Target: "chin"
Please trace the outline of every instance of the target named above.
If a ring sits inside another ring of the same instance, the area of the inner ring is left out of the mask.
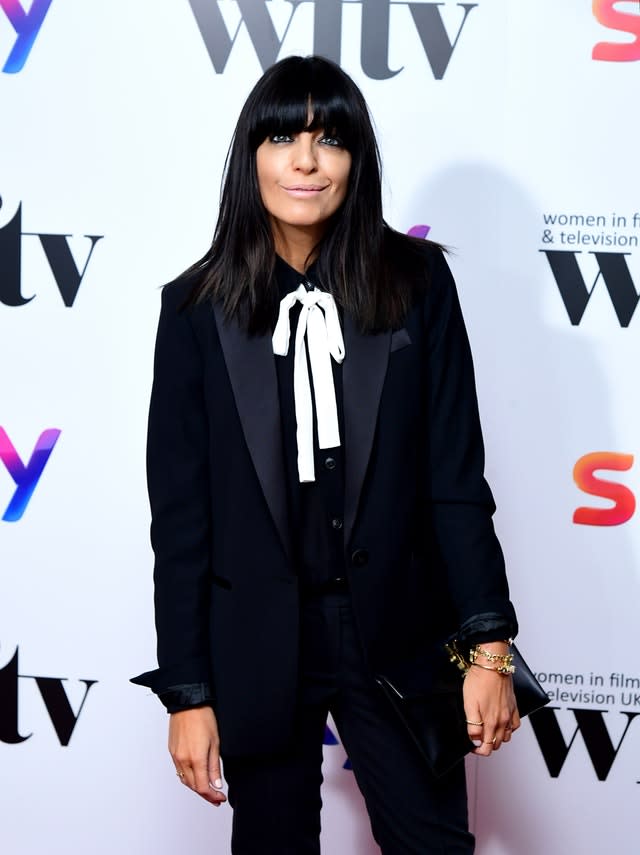
[[[280,221],[284,226],[303,228],[311,228],[321,226],[329,220],[329,217],[317,217],[302,216],[298,217],[291,217],[286,219],[281,219]]]

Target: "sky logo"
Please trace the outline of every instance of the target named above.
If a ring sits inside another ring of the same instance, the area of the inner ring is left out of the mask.
[[[18,522],[23,515],[61,432],[57,429],[48,429],[43,431],[37,441],[28,463],[24,464],[4,429],[0,425],[0,459],[11,476],[16,486],[13,496],[10,501],[2,518],[6,522]]]
[[[21,0],[0,0],[0,8],[5,14],[16,34],[16,38],[2,71],[6,73],[17,73],[22,70],[35,42],[53,0],[33,0],[28,13],[24,10]]]
[[[593,14],[600,24],[605,27],[625,35],[635,37],[630,42],[627,38],[622,41],[605,41],[599,42],[592,48],[592,59],[600,61],[615,62],[627,62],[640,60],[640,9],[631,12],[631,3],[627,3],[628,11],[615,8],[621,0],[593,0],[592,6]]]
[[[585,493],[612,502],[611,507],[578,507],[573,514],[573,523],[594,526],[615,526],[623,524],[630,520],[636,510],[636,500],[633,492],[626,486],[620,483],[602,478],[595,474],[598,470],[623,472],[630,470],[634,461],[633,455],[614,452],[594,452],[585,455],[578,460],[573,470],[574,480],[579,489]]]

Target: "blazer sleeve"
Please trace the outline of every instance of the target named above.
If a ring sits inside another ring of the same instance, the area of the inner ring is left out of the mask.
[[[164,287],[155,348],[154,373],[149,414],[147,444],[147,479],[151,510],[151,541],[154,553],[154,594],[158,668],[134,678],[132,682],[148,686],[169,706],[186,706],[211,701],[210,683],[208,610],[210,591],[210,531],[211,521],[208,452],[208,427],[204,396],[202,359],[191,321],[191,311],[180,308],[189,292],[179,283]]]
[[[442,252],[438,250],[431,258],[430,281],[425,302],[428,347],[427,402],[429,423],[427,465],[428,503],[432,528],[446,571],[448,588],[459,616],[460,635],[466,639],[487,641],[514,635],[518,629],[515,612],[510,600],[503,555],[492,521],[495,505],[491,491],[484,477],[484,447],[479,417],[472,357],[454,280]]]

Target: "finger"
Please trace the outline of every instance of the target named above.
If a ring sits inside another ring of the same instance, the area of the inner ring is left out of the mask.
[[[209,801],[215,806],[218,807],[222,804],[228,800],[224,792],[213,789],[210,782],[210,797]]]
[[[492,718],[485,721],[479,744],[474,752],[481,756],[490,756],[500,745],[502,741],[502,731],[499,723]]]
[[[482,741],[483,730],[483,726],[467,725],[467,731],[469,738],[473,743],[478,742],[478,743]]]
[[[185,779],[186,775],[184,770],[176,766],[176,774],[180,782],[186,786],[186,782]]]
[[[502,742],[510,742],[514,731],[520,727],[520,718],[516,709],[515,708],[504,725],[502,737]]]
[[[501,729],[496,731],[494,739],[492,743],[492,750],[497,751],[505,741],[507,741],[507,735],[505,729]]]
[[[520,719],[516,709],[510,719],[506,726],[505,724],[503,742],[510,742],[514,731],[520,726]]]
[[[194,783],[193,772],[191,766],[191,761],[187,753],[175,750],[171,750],[170,752],[175,767],[176,773],[181,783],[193,790]]]
[[[213,795],[218,805],[226,800],[226,797],[222,790],[224,783],[221,769],[219,751],[216,745],[212,745],[210,749],[208,767],[209,784]]]
[[[502,744],[510,740],[510,731],[507,730],[510,722],[510,717],[498,722],[494,729],[492,740],[493,751],[499,750]]]
[[[204,799],[213,804],[217,804],[219,800],[218,795],[210,786],[207,762],[203,759],[199,759],[194,765],[194,791]]]
[[[498,750],[502,744],[510,741],[511,739],[513,727],[513,713],[507,706],[502,713],[499,718],[494,731],[495,740],[493,750]]]
[[[476,707],[472,710],[465,709],[466,722],[469,739],[473,742],[480,743],[482,740],[482,736],[484,725],[483,719],[479,709]]]
[[[479,756],[490,756],[494,749],[495,744],[493,739],[484,738],[484,734],[483,737],[479,745],[474,749],[473,753]]]
[[[193,768],[189,765],[187,760],[177,763],[177,768],[184,773],[180,777],[181,782],[190,789],[195,789],[195,780]]]

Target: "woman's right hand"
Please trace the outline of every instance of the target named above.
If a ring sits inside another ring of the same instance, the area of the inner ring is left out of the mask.
[[[217,807],[227,799],[221,789],[223,784],[220,765],[218,726],[213,710],[209,705],[172,713],[170,717],[169,736],[169,750],[181,781],[204,799]]]

